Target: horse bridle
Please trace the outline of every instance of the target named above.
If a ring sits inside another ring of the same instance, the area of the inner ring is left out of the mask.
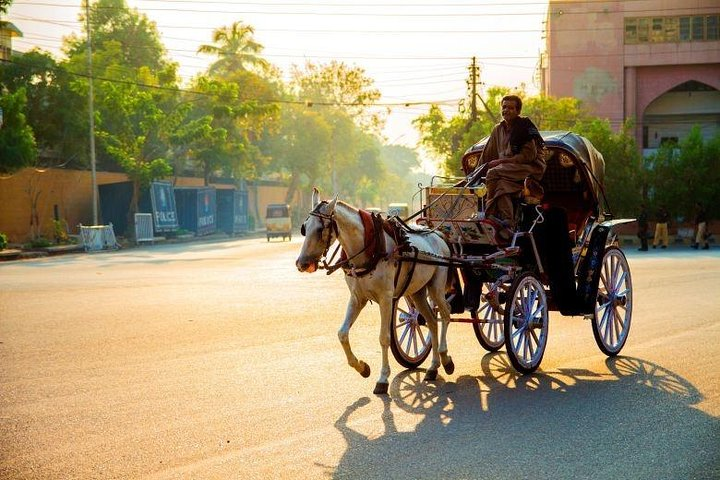
[[[349,263],[368,249],[369,244],[365,244],[361,250],[353,255],[343,260],[339,260],[333,264],[334,259],[341,247],[339,243],[328,260],[328,252],[333,242],[333,232],[336,239],[339,235],[334,211],[330,214],[325,214],[319,211],[322,205],[327,204],[327,201],[321,201],[308,215],[308,216],[301,226],[300,232],[302,236],[306,236],[305,222],[312,216],[321,219],[322,227],[320,231],[321,239],[324,232],[330,228],[324,251],[317,261],[320,269],[325,269],[329,275],[341,268],[347,272],[351,272],[354,277],[355,271],[354,267],[348,267]],[[324,223],[327,219],[328,223]]]
[[[320,234],[322,240],[324,233],[330,227],[323,253],[318,259],[318,264],[320,264],[320,268],[328,269],[330,263],[339,249],[339,245],[328,262],[327,257],[328,252],[333,242],[333,232],[336,238],[338,235],[338,230],[334,212],[328,215],[319,211],[321,206],[327,204],[327,201],[322,201],[310,212],[301,226],[300,232],[302,236],[306,236],[306,231],[305,224],[310,217],[313,216],[321,220],[322,226]]]

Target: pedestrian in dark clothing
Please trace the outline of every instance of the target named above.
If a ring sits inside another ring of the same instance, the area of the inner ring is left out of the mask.
[[[638,225],[638,229],[637,234],[640,240],[641,244],[641,248],[638,249],[641,251],[648,251],[648,234],[649,230],[648,217],[646,209],[645,204],[641,204],[639,213],[637,221]]]
[[[661,248],[667,248],[669,243],[668,228],[670,217],[669,213],[664,205],[659,208],[657,216],[657,222],[655,228],[655,233],[653,243],[653,248],[656,248],[658,244],[662,243]]]
[[[707,218],[705,209],[700,202],[695,202],[695,216],[694,220],[695,226],[695,239],[691,247],[695,249],[699,248],[700,243],[704,243],[703,249],[709,249],[707,229]]]

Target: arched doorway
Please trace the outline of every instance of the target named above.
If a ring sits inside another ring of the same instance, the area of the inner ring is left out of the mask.
[[[643,130],[642,144],[644,149],[654,150],[665,142],[677,142],[687,135],[694,125],[699,125],[705,138],[711,137],[720,126],[720,91],[711,86],[698,81],[690,80],[678,85],[664,93],[652,101],[644,111],[642,120]]]

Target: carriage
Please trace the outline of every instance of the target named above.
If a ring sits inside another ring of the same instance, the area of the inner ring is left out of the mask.
[[[387,217],[354,207],[337,199],[320,201],[317,189],[313,194],[313,207],[300,230],[305,239],[296,263],[298,271],[311,273],[324,268],[328,275],[342,268],[351,295],[338,335],[349,365],[364,377],[370,376],[370,367],[352,352],[348,333],[364,306],[375,301],[380,309],[381,370],[374,393],[387,394],[390,373],[389,350],[404,368],[417,368],[432,354],[425,378],[429,381],[436,379],[440,365],[450,375],[455,368],[445,339],[449,322],[471,323],[479,343],[490,352],[505,347],[513,367],[524,374],[535,371],[541,363],[548,340],[549,313],[554,310],[565,316],[583,316],[590,321],[597,346],[608,356],[618,355],[627,340],[632,316],[632,282],[628,264],[612,227],[635,219],[613,219],[603,192],[604,158],[586,138],[570,132],[541,132],[545,142],[546,169],[540,182],[527,180],[518,184],[520,194],[514,199],[515,231],[501,231],[497,222],[485,216],[484,168],[477,168],[486,138],[471,147],[462,158],[465,177],[432,184],[421,190],[421,208],[409,218]],[[337,250],[343,252],[335,262]],[[333,254],[328,253],[338,240]]]
[[[540,183],[542,195],[525,190],[514,200],[517,227],[511,239],[499,242],[493,223],[484,219],[484,178],[471,178],[487,139],[483,139],[467,150],[462,161],[465,179],[442,179],[446,183],[432,184],[421,191],[422,208],[414,216],[418,225],[443,233],[451,249],[451,255],[443,257],[422,252],[401,257],[401,262],[422,262],[449,266],[454,283],[448,297],[451,308],[451,321],[470,323],[481,346],[491,352],[504,347],[514,368],[523,373],[533,372],[540,366],[548,340],[549,313],[554,310],[565,316],[582,316],[590,320],[595,341],[602,352],[609,356],[618,355],[627,340],[632,316],[632,282],[627,260],[619,246],[613,227],[634,219],[615,219],[602,207],[604,167],[603,157],[586,138],[570,132],[540,132],[545,141],[547,168]],[[430,333],[426,321],[409,298],[399,298],[393,307],[390,348],[395,359],[406,368],[418,368],[431,352]]]

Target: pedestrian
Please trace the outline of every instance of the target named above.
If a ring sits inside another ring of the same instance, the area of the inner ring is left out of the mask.
[[[658,211],[653,244],[653,248],[657,248],[658,244],[662,243],[661,248],[666,249],[669,243],[668,232],[668,227],[670,216],[665,206],[661,205]]]
[[[694,220],[695,226],[695,239],[691,247],[697,250],[702,242],[704,245],[701,249],[709,249],[707,226],[707,220],[705,208],[703,206],[700,202],[695,202],[695,216]]]
[[[648,234],[649,230],[648,217],[645,204],[643,202],[640,206],[640,210],[637,221],[638,225],[638,229],[637,234],[640,240],[641,244],[640,251],[648,251]]]

